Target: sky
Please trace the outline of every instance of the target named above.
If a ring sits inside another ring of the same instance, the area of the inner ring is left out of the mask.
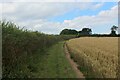
[[[92,33],[102,33],[109,34],[110,32],[110,28],[114,25],[118,26],[118,3],[119,2],[110,0],[109,2],[102,1],[102,0],[97,2],[88,0],[87,1],[69,0],[70,1],[65,0],[62,2],[51,0],[51,2],[48,2],[45,0],[45,2],[40,2],[37,0],[26,0],[26,2],[23,0],[16,0],[18,1],[12,0],[3,0],[5,1],[0,1],[0,14],[3,16],[0,16],[0,19],[11,21],[20,26],[20,28],[22,28],[34,31],[39,31],[48,34],[59,34],[61,30],[66,29],[74,29],[78,31],[79,31],[83,28],[87,27],[92,29]],[[65,1],[67,2],[64,2]]]

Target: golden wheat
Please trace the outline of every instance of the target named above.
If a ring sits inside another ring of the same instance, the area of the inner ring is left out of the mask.
[[[70,50],[74,53],[76,52],[78,56],[76,57],[82,58],[86,61],[86,65],[89,64],[91,64],[92,68],[97,72],[101,72],[99,73],[103,76],[101,77],[111,78],[115,78],[116,76],[116,72],[117,72],[116,68],[118,64],[118,38],[116,37],[97,37],[99,38],[95,37],[84,37],[82,38],[78,38],[69,40],[67,43],[68,46]],[[76,55],[75,53],[74,55]]]

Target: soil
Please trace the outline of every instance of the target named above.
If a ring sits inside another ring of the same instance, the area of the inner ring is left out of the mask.
[[[75,60],[71,59],[70,54],[67,48],[66,44],[64,45],[65,53],[66,57],[70,63],[74,71],[76,72],[77,78],[85,78],[85,77],[81,71],[77,68],[78,66],[76,62],[73,61]]]

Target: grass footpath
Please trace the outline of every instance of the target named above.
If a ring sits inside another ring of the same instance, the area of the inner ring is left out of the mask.
[[[51,47],[46,51],[42,57],[43,58],[39,58],[42,56],[40,54],[36,54],[33,56],[32,56],[31,60],[29,57],[28,62],[29,65],[27,69],[29,69],[29,73],[28,70],[26,74],[28,74],[26,75],[30,74],[30,77],[35,78],[76,78],[76,75],[67,59],[66,58],[65,54],[64,53],[64,46],[63,48],[64,42],[60,42],[56,44]]]

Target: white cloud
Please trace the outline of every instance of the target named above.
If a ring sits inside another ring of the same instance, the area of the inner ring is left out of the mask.
[[[34,2],[32,3],[28,3],[24,2],[26,3],[3,3],[3,7],[1,8],[3,8],[2,15],[3,13],[3,18],[7,18],[12,16],[13,18],[13,15],[16,20],[15,16],[16,17],[17,17],[18,20],[27,19],[27,20],[30,19],[39,19],[43,18],[43,19],[55,16],[61,15],[66,13],[76,8],[81,9],[97,9],[101,7],[102,6],[100,2],[100,4],[93,5],[92,3],[84,3],[86,2],[82,3],[66,3],[68,4],[64,3],[38,3]],[[98,6],[99,5],[101,6]]]
[[[119,24],[117,23],[118,19],[118,8],[119,7],[115,6],[113,7],[109,10],[107,10],[99,12],[99,14],[95,16],[82,16],[75,18],[72,20],[64,20],[64,23],[68,24],[68,27],[80,30],[80,28],[84,27],[85,26],[94,28],[92,27],[101,27],[101,29],[104,27],[111,25],[111,26],[115,24],[115,25]]]
[[[47,21],[48,18],[56,16],[62,15],[76,8],[83,9],[97,9],[101,7],[105,3],[99,3],[94,5],[90,3],[67,3],[69,4],[63,3],[28,3],[4,3],[3,7],[4,11],[2,11],[3,17],[9,20],[11,20],[17,23],[22,27],[25,26],[25,29],[34,30],[43,31],[41,32],[53,34],[59,33],[62,29],[67,28],[75,29],[79,30],[85,26],[90,27],[100,27],[104,25],[111,25],[115,23],[116,25],[117,17],[118,8],[119,7],[115,6],[109,10],[101,11],[98,15],[88,16],[80,16],[75,18],[71,20],[64,20],[64,22],[63,23],[57,22],[51,22]]]
[[[16,3],[3,3],[2,5],[3,11],[2,9],[2,13],[11,13],[15,11],[17,5],[14,4]]]
[[[104,3],[99,3],[97,4],[92,7],[93,9],[97,9],[104,5]]]
[[[118,2],[120,0],[3,0],[0,2]]]
[[[16,18],[20,20],[24,19],[28,19],[26,20],[31,19],[35,19],[40,18],[38,19],[45,18],[43,19],[59,15],[61,15],[71,10],[72,8],[72,4],[68,4],[62,3],[64,4],[58,3],[4,3],[3,8],[3,12],[2,10],[3,15],[3,19],[5,16],[5,18],[13,16],[18,17]]]
[[[0,2],[0,19],[2,19],[2,4]]]

